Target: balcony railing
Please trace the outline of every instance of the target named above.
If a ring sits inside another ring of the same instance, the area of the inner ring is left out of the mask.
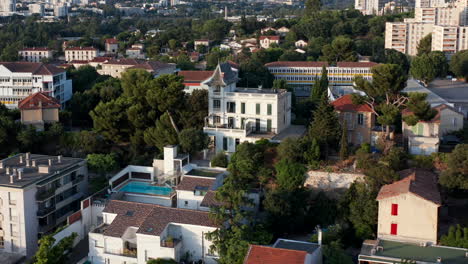
[[[82,181],[84,179],[84,175],[79,175],[74,179],[72,181],[72,185],[75,185]]]
[[[171,239],[165,238],[167,239],[162,239],[160,245],[162,247],[170,248],[174,248],[182,241],[178,239]]]
[[[124,250],[116,249],[106,249],[105,248],[104,253],[109,254],[117,255],[122,256],[136,258],[137,256],[137,250],[135,249],[122,249]]]
[[[36,194],[36,200],[39,201],[43,201],[48,199],[55,195],[56,188],[50,188],[52,189],[38,191]]]
[[[46,216],[48,214],[54,211],[55,210],[55,206],[52,206],[47,208],[41,209],[40,208],[37,212],[37,216],[40,217]]]

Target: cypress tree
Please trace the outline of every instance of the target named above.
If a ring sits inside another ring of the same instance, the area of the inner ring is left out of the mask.
[[[345,119],[342,126],[342,132],[340,144],[340,159],[342,160],[344,160],[349,157],[348,156],[349,152],[348,151],[347,130],[347,123]]]

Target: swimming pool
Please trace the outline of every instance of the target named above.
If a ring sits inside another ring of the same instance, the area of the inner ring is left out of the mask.
[[[153,195],[168,196],[171,194],[173,188],[161,186],[155,186],[148,182],[132,181],[130,181],[122,187],[119,191],[120,192],[138,193],[145,194]]]

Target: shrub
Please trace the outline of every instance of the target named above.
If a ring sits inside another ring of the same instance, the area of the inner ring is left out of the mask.
[[[212,158],[211,162],[211,166],[214,167],[218,167],[227,168],[228,164],[228,160],[226,154],[223,152],[219,152]]]

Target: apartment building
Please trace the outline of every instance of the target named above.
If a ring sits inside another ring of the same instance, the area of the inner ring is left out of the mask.
[[[71,47],[65,49],[65,58],[67,62],[76,61],[88,61],[92,60],[97,57],[98,57],[99,50],[93,47]]]
[[[235,152],[236,146],[244,141],[253,142],[263,138],[271,140],[279,140],[283,137],[282,132],[287,131],[291,123],[291,94],[285,90],[279,90],[255,88],[237,88],[236,83],[238,79],[236,73],[232,71],[228,64],[218,65],[212,76],[205,83],[209,88],[209,115],[205,120],[204,132],[209,135],[217,151]]]
[[[35,63],[42,62],[43,60],[47,60],[52,59],[53,55],[53,51],[47,48],[43,48],[35,47],[33,48],[25,48],[18,51],[18,54],[21,60],[27,61],[30,62],[37,62]]]
[[[329,85],[339,87],[352,87],[354,82],[354,78],[359,75],[368,80],[372,80],[371,68],[379,64],[372,62],[339,62],[333,66],[325,62],[293,61],[279,61],[265,64],[268,69],[275,77],[275,79],[282,79],[287,81],[288,85],[294,89],[298,97],[304,96],[306,97],[310,95],[310,91],[316,79],[321,78],[323,67],[325,66],[328,72]]]
[[[412,261],[416,263],[429,263],[433,264],[442,263],[466,263],[468,259],[468,250],[464,249],[437,245],[438,233],[439,208],[442,204],[437,182],[437,175],[429,171],[421,169],[407,169],[399,172],[401,180],[383,186],[380,190],[377,199],[379,206],[378,213],[377,240],[364,240],[358,259],[359,264],[383,264],[399,262],[403,259]]]
[[[107,203],[102,214],[103,223],[89,233],[89,252],[88,259],[91,263],[104,264],[131,263],[146,264],[148,260],[157,258],[172,259],[178,262],[182,261],[188,251],[191,260],[200,260],[207,264],[216,263],[217,256],[209,249],[212,244],[204,235],[217,229],[217,225],[210,219],[208,212],[166,207],[157,205],[134,202],[112,200]]]
[[[60,103],[62,105],[72,97],[72,81],[67,79],[66,71],[51,65],[41,63],[25,62],[0,62],[0,103],[2,103],[9,108],[17,108],[18,102],[32,94],[38,92],[47,92],[49,96],[56,98]]]
[[[406,19],[402,22],[387,22],[385,34],[385,48],[390,49],[394,49],[412,56],[417,55],[417,47],[421,39],[430,34],[432,35],[432,51],[444,51],[448,57],[461,50],[465,50],[468,46],[466,32],[468,23],[467,19],[468,5],[467,0],[458,0],[454,2],[446,3],[443,1],[417,1],[416,5],[414,18]]]
[[[29,257],[33,255],[37,248],[38,237],[51,232],[64,223],[69,215],[78,209],[80,199],[87,193],[88,177],[86,161],[82,159],[32,154],[28,153],[21,153],[0,161],[0,252],[6,252],[15,253]]]
[[[166,63],[155,61],[150,61],[134,59],[114,59],[106,62],[101,65],[102,68],[98,70],[98,73],[102,75],[109,75],[115,78],[120,78],[122,73],[129,69],[142,69],[147,71],[152,74],[156,77],[163,74],[170,74],[174,73],[176,69],[175,64],[171,63]]]
[[[0,0],[0,16],[8,16],[13,14],[16,10],[16,0]]]
[[[365,15],[381,15],[385,12],[384,7],[392,0],[355,0],[355,9],[358,10]]]

